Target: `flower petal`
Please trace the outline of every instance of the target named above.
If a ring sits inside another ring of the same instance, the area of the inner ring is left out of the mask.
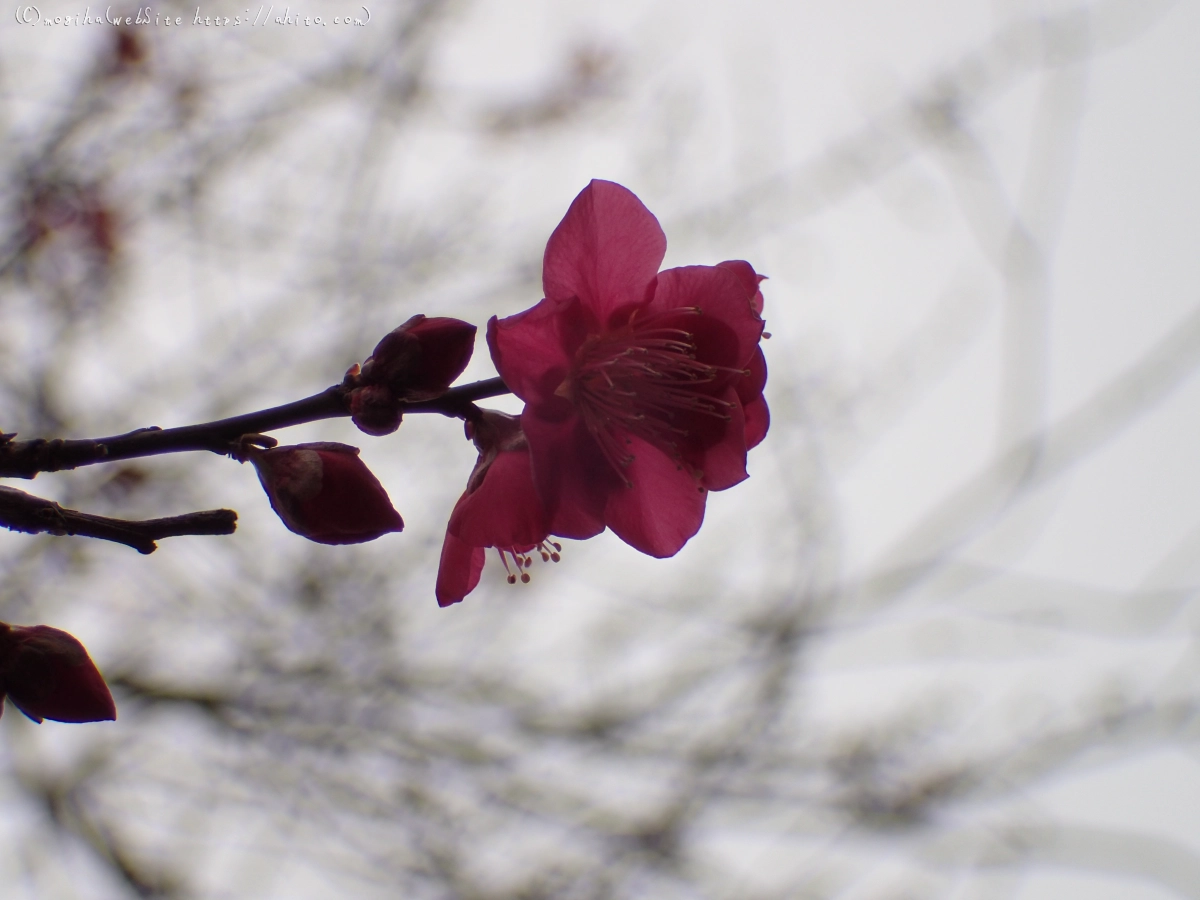
[[[447,532],[443,545],[436,585],[436,595],[439,606],[444,607],[459,602],[476,587],[479,581],[485,558],[485,548],[471,546]]]
[[[624,471],[634,487],[620,487],[609,492],[605,513],[606,523],[619,538],[643,553],[659,558],[672,557],[699,529],[703,520],[707,491],[691,473],[688,467],[680,465],[666,454],[639,438],[632,437],[629,447],[634,459]]]
[[[559,301],[544,299],[530,309],[504,319],[492,318],[488,324],[487,338],[494,365],[510,390],[526,402],[547,401],[569,373],[574,353],[589,331],[585,314],[577,300]]]
[[[522,415],[522,427],[529,443],[537,492],[547,512],[549,533],[573,539],[586,539],[604,531],[605,497],[620,481],[579,417],[572,415],[557,421],[541,417],[528,405]]]
[[[534,485],[529,450],[499,452],[489,467],[478,489],[463,496],[456,505],[449,520],[448,532],[473,547],[501,547],[535,545],[547,537],[545,514]]]
[[[769,428],[770,419],[768,406],[762,394],[767,378],[767,367],[764,355],[760,347],[747,366],[750,374],[736,383],[737,394],[742,403],[745,422],[745,444],[747,450],[752,449],[764,439]]]
[[[702,315],[694,318],[688,326],[694,337],[697,359],[715,365],[741,368],[749,361],[761,338],[763,322],[748,304],[743,283],[732,270],[711,266],[690,266],[665,270],[658,275],[653,296],[646,308],[647,313],[667,313],[676,309],[693,307],[701,309]]]
[[[745,424],[741,405],[737,400],[737,393],[733,387],[728,387],[721,399],[730,403],[729,412],[730,418],[723,439],[705,448],[695,466],[703,472],[703,484],[711,491],[725,490],[745,480],[749,476],[746,469],[747,451],[745,443]]]
[[[759,347],[746,366],[749,375],[739,380],[736,384],[738,396],[744,405],[761,396],[767,380],[767,368],[764,354]]]
[[[767,277],[756,273],[749,263],[743,260],[729,260],[718,264],[719,268],[727,269],[739,277],[755,311],[760,314],[763,312],[764,301],[758,284]]]
[[[770,421],[769,410],[765,398],[760,396],[744,406],[745,430],[745,442],[747,450],[753,449],[764,439],[769,428]]]
[[[655,277],[666,251],[666,238],[657,220],[632,192],[620,185],[594,179],[573,201],[566,215],[549,239],[543,260],[543,288],[547,299],[562,300],[577,296],[603,327],[613,312],[627,305],[642,302],[648,285]]]

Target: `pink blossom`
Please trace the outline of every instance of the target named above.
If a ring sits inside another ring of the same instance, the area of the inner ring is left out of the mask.
[[[528,311],[489,322],[488,341],[496,367],[510,389],[526,403],[520,422],[531,459],[534,485],[546,513],[549,533],[585,539],[608,527],[633,547],[658,558],[674,555],[701,526],[708,490],[724,490],[747,478],[746,451],[762,440],[770,424],[765,399],[766,363],[758,343],[763,334],[761,278],[744,260],[658,271],[667,243],[657,220],[629,190],[612,182],[594,181],[579,194],[547,244],[543,268],[544,299]]]

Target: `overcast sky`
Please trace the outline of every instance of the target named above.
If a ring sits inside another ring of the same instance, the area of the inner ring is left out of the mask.
[[[669,240],[666,267],[745,258],[764,274],[773,432],[750,456],[750,482],[710,498],[705,529],[673,560],[644,559],[609,534],[577,547],[515,595],[492,559],[478,591],[453,610],[432,609],[437,545],[474,453],[453,421],[407,421],[398,437],[360,444],[409,523],[403,539],[426,552],[402,574],[408,629],[452,656],[507,603],[514,614],[506,644],[530,684],[583,692],[606,681],[606,653],[635,672],[674,659],[673,639],[719,653],[664,612],[683,585],[718,598],[695,627],[715,634],[746,606],[791,593],[828,606],[796,676],[806,730],[837,735],[872,731],[901,709],[950,723],[937,739],[958,755],[1051,727],[1112,694],[1115,709],[1153,708],[1197,694],[1194,593],[1200,571],[1200,332],[1200,2],[1064,4],[1025,2],[480,2],[449,4],[431,38],[380,56],[396,16],[373,5],[368,26],[195,26],[188,12],[179,28],[144,26],[154,76],[201,84],[197,133],[234,135],[291,90],[269,155],[247,144],[204,202],[223,232],[156,226],[151,202],[127,213],[127,266],[120,309],[86,340],[68,384],[82,420],[105,433],[244,410],[233,390],[205,394],[204,361],[250,385],[253,403],[280,403],[325,387],[390,328],[417,311],[483,322],[535,304],[543,241],[590,178],[623,182],[660,218]],[[844,854],[863,874],[820,896],[896,898],[924,883],[933,896],[1149,900],[1199,895],[1200,765],[1184,731],[1084,754],[1049,777],[948,812],[935,837],[872,836],[848,849],[840,831],[742,819],[706,834],[713,854],[752,884],[803,880],[799,852]],[[68,106],[110,26],[24,25],[0,16],[0,128],[21,148]],[[238,539],[259,542],[266,570],[309,552],[276,525],[247,469],[241,472]],[[970,836],[1020,820],[1039,849],[1017,873],[983,874],[990,860]],[[226,879],[275,858],[207,834],[206,896],[233,896]],[[409,119],[388,119],[405,53],[426,54],[424,98]],[[375,61],[354,91],[311,79],[313,61],[343,53]],[[173,568],[169,541],[152,560],[103,557],[110,590]],[[168,187],[188,159],[139,147],[125,176]],[[42,338],[16,302],[0,310],[0,353]],[[120,648],[114,618],[73,610],[62,615],[92,632],[88,646]],[[343,421],[299,428],[286,439],[360,439]],[[269,884],[274,896],[291,896],[306,865],[291,858]],[[291,12],[332,18],[362,7],[316,0]],[[482,338],[466,378],[493,375]],[[121,422],[86,418],[120,394]],[[46,0],[41,18],[83,14],[60,0]],[[203,4],[201,14],[254,15],[232,4]],[[422,257],[422,246],[445,239],[454,254]],[[329,354],[327,369],[304,366],[308,350]],[[222,486],[212,459],[195,483]],[[1169,839],[1138,855],[1137,835]],[[60,896],[99,896],[73,882]],[[573,649],[613,641],[585,660]],[[49,496],[70,483],[38,479]],[[156,110],[150,89],[132,109]],[[26,864],[0,854],[11,875]]]

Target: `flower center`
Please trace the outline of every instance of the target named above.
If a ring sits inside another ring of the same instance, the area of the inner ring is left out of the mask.
[[[613,333],[589,336],[577,352],[572,372],[555,393],[572,401],[612,468],[631,486],[623,471],[635,458],[627,451],[628,437],[617,436],[618,429],[642,439],[679,459],[679,441],[688,438],[689,432],[681,423],[682,416],[700,415],[728,421],[732,404],[707,394],[706,387],[729,369],[697,361],[693,334],[677,326],[681,315],[701,315],[699,308],[683,308],[638,320],[636,312],[625,327]]]

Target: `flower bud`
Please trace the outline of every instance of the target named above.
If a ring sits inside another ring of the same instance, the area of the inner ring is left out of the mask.
[[[361,368],[360,383],[364,385],[385,385],[398,401],[412,402],[434,399],[444,393],[465,368],[473,352],[476,329],[474,325],[453,318],[416,315],[384,337]]]
[[[25,627],[0,623],[0,688],[20,711],[39,724],[45,719],[73,723],[116,720],[116,708],[108,687],[82,644],[69,633],[44,625]]]
[[[402,420],[402,402],[398,401],[385,385],[365,385],[351,391],[348,396],[352,420],[361,431],[372,436],[384,436],[397,430]]]
[[[403,529],[403,521],[392,505],[383,486],[359,458],[358,448],[338,443],[320,442],[275,448],[263,451],[252,450],[247,455],[268,495],[272,507],[289,530],[313,541],[328,544],[345,544],[366,542]]]

